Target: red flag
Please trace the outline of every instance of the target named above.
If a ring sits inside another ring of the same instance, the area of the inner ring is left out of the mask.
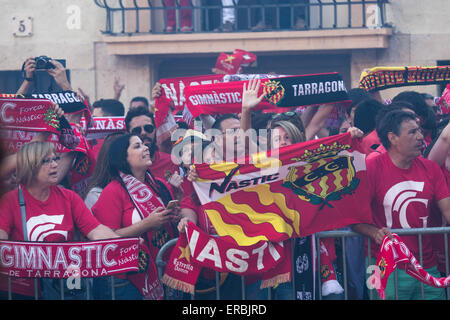
[[[261,153],[246,158],[241,161],[216,164],[201,164],[196,167],[200,179],[193,184],[206,213],[220,236],[233,239],[238,245],[245,246],[252,245],[262,240],[279,242],[290,238],[310,235],[321,231],[339,228],[356,223],[370,223],[371,219],[366,174],[365,155],[359,148],[359,143],[351,138],[349,133],[292,145],[276,150]]]

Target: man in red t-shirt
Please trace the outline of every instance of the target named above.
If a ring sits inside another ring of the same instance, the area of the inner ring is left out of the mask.
[[[431,161],[421,157],[424,136],[414,116],[407,112],[399,110],[394,110],[387,113],[377,124],[377,132],[381,142],[388,152],[367,161],[367,172],[370,188],[371,203],[373,224],[361,224],[353,225],[354,230],[372,238],[376,243],[372,248],[372,257],[377,255],[383,237],[390,234],[389,229],[398,229],[421,228],[427,227],[431,204],[436,203],[446,220],[450,222],[450,198],[445,179],[438,165]],[[422,262],[420,259],[418,236],[402,236],[403,241],[428,272],[434,276],[441,277],[436,267],[437,262],[431,244],[429,237],[424,236],[422,243]],[[398,280],[398,291],[400,299],[408,299],[421,298],[421,283],[400,270]],[[445,299],[445,294],[443,290],[425,286],[425,299]],[[394,277],[390,277],[386,290],[386,298],[395,299]]]

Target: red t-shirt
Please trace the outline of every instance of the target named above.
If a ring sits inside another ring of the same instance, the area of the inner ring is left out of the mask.
[[[422,228],[427,225],[430,214],[431,204],[449,196],[449,194],[444,176],[436,163],[422,157],[415,158],[410,168],[402,169],[394,165],[387,152],[367,161],[367,172],[369,183],[371,199],[372,216],[374,224],[379,227],[387,227],[391,229],[410,228]],[[423,267],[428,268],[437,264],[429,236],[423,236]],[[417,236],[401,236],[404,242],[419,261],[419,245]],[[373,246],[372,256],[376,256],[378,252],[378,247]]]
[[[98,200],[91,209],[93,214],[100,222],[114,230],[124,228],[134,224],[142,220],[142,219],[138,211],[135,207],[128,193],[122,185],[116,180],[114,180],[104,188]],[[150,233],[149,244],[150,253],[153,255],[153,259],[156,259],[156,255],[161,246],[170,239],[171,235],[174,235],[175,228],[168,222],[162,229],[156,230],[150,230],[146,235]],[[170,238],[163,239],[161,243],[158,239],[161,234],[165,234]],[[169,186],[165,184],[165,186],[171,193],[171,190]],[[126,277],[123,275],[117,275],[120,277]],[[162,206],[164,206],[163,202],[161,199]],[[173,199],[172,192],[171,195]]]
[[[91,209],[95,217],[105,225],[113,229],[118,229],[129,226],[141,220],[139,213],[132,202],[129,195],[121,184],[118,181],[114,180],[104,188],[98,200]]]
[[[74,227],[77,227],[83,235],[86,235],[100,224],[91,213],[82,200],[75,192],[58,186],[50,186],[50,195],[46,201],[40,201],[33,198],[26,188],[22,188],[26,206],[27,228],[29,241],[60,242],[70,241],[74,240]],[[21,217],[21,212],[18,200],[18,188],[4,195],[0,202],[0,229],[4,230],[9,236],[9,240],[24,240]]]
[[[179,171],[178,165],[177,165],[171,160],[171,156],[169,154],[162,152],[156,152],[153,161],[152,159],[152,164],[149,169],[156,178],[159,178],[167,182],[166,178],[168,174],[172,174]]]

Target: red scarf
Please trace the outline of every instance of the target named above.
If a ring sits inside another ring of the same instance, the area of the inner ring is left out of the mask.
[[[128,275],[128,279],[139,289],[144,299],[159,300],[164,298],[164,290],[158,276],[155,260],[161,246],[169,240],[174,237],[174,231],[168,223],[163,229],[155,231],[151,230],[147,231],[145,238],[145,244],[141,245],[141,250],[139,254],[140,272]],[[157,183],[148,171],[146,177],[151,187],[137,180],[134,176],[120,173],[121,178],[131,199],[141,218],[144,219],[150,215],[153,211],[159,207],[165,207],[163,202],[156,193],[155,190],[159,190]]]
[[[377,289],[378,292],[381,299],[385,299],[385,290],[389,275],[398,267],[403,269],[410,275],[420,281],[430,286],[438,288],[445,288],[450,286],[450,276],[437,278],[430,275],[420,264],[397,234],[392,234],[394,240],[392,240],[387,236],[385,236],[380,247],[375,270],[371,277],[368,280],[368,284]]]
[[[330,73],[326,74],[319,74],[281,77],[270,79],[262,79],[259,94],[265,93],[264,99],[254,110],[270,109],[283,108],[289,107],[310,106],[340,102],[345,103],[350,101],[348,97],[344,82],[338,73]],[[184,90],[187,107],[194,118],[202,114],[235,113],[240,113],[242,109],[242,94],[244,81],[233,81],[214,84],[210,84],[193,86],[188,86]]]
[[[0,241],[0,273],[8,276],[24,278],[67,278],[71,276],[90,277],[106,276],[138,270],[138,256],[139,242],[138,238],[123,238],[119,239],[111,239],[98,241],[53,243],[37,242],[9,241]]]
[[[49,132],[60,135],[60,124],[58,119],[52,108],[52,102],[45,99],[38,99],[0,98],[0,118],[3,129],[18,129],[26,131],[45,132]]]
[[[112,133],[123,132],[126,130],[125,126],[124,117],[93,117],[92,120],[92,126],[88,127],[86,119],[84,118],[81,119],[80,124],[85,134],[87,140],[99,139],[103,139],[108,135]]]
[[[181,234],[175,247],[172,252],[162,280],[167,285],[175,289],[193,294],[196,281],[202,267],[214,270],[223,273],[231,272],[238,275],[251,275],[260,274],[263,280],[260,288],[272,287],[284,282],[288,282],[291,278],[291,265],[290,260],[291,256],[290,241],[276,243],[261,241],[255,245],[242,247],[219,237],[213,237],[200,229],[192,223],[189,223],[185,233]]]
[[[221,82],[224,76],[215,74],[213,75],[205,75],[189,77],[182,77],[162,79],[158,81],[161,85],[162,88],[160,96],[155,99],[155,124],[158,128],[163,122],[172,106],[176,110],[183,110],[185,105],[184,87],[204,84],[208,84]]]

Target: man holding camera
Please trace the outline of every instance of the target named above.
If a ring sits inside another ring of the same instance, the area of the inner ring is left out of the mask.
[[[25,60],[23,69],[24,71],[24,81],[21,86],[15,94],[26,94],[29,90],[35,80],[34,74],[37,69],[36,60],[38,61],[38,68],[45,69],[49,75],[53,77],[55,81],[61,88],[64,91],[72,90],[71,86],[67,79],[66,74],[66,70],[63,65],[59,62],[50,58],[43,59],[45,57],[40,57],[36,58],[31,57]],[[47,62],[43,64],[44,60]]]
[[[68,80],[66,73],[66,69],[61,62],[45,56],[27,58],[22,66],[24,81],[16,93],[26,95],[31,90],[33,85],[36,81],[36,71],[47,72],[54,80],[56,84],[60,87],[61,91],[73,91],[72,87]],[[71,186],[75,192],[79,192],[78,185],[82,185],[84,180],[88,178],[95,163],[87,142],[82,144],[86,149],[87,154],[77,151],[61,152],[61,159],[59,163],[58,175],[61,183],[65,180],[67,187]],[[69,122],[79,126],[82,114],[80,111],[75,113],[67,113],[64,115]],[[90,169],[86,172],[79,170],[81,164]]]

